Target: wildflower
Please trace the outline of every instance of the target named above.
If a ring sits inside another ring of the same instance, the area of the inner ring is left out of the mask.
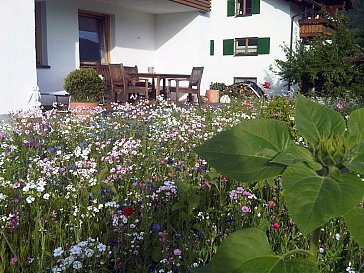
[[[336,240],[340,240],[341,239],[341,235],[338,233],[336,233],[335,236]]]
[[[79,261],[74,261],[73,264],[73,268],[76,269],[81,269],[82,267],[82,263]]]
[[[9,217],[9,223],[12,228],[15,229],[18,227],[19,227],[19,223],[20,219],[18,211],[15,211],[14,214],[10,214]]]
[[[182,252],[180,249],[176,249],[173,251],[174,255],[179,256],[181,256]]]
[[[243,206],[242,208],[242,212],[245,213],[246,213],[250,212],[250,208],[246,206]]]
[[[337,104],[336,107],[336,109],[340,110],[344,109],[344,106],[341,104]]]
[[[244,192],[244,188],[242,187],[237,187],[236,192],[236,193],[241,194]]]
[[[134,211],[133,208],[124,208],[124,209],[123,213],[125,217],[128,217],[133,214]]]
[[[48,200],[50,196],[50,195],[51,194],[47,193],[43,195],[43,199]]]
[[[60,247],[56,248],[53,252],[53,256],[55,257],[58,257],[62,255],[64,251],[63,251],[62,247]]]
[[[276,205],[277,204],[273,201],[268,201],[268,206],[271,207],[275,207]]]
[[[272,223],[271,227],[272,225],[272,228],[277,229],[281,227],[281,225],[277,222],[273,222],[275,223]]]
[[[161,227],[159,224],[153,224],[152,229],[154,231],[159,231]]]
[[[26,199],[26,201],[29,205],[30,204],[36,199],[32,196],[28,196]]]
[[[101,243],[100,242],[97,246],[97,250],[98,248],[99,252],[103,252],[106,251],[106,245],[105,245]]]
[[[7,196],[5,194],[1,193],[0,194],[0,201],[1,201],[5,200]]]
[[[95,252],[91,249],[87,248],[86,250],[85,248],[85,255],[88,257],[92,257],[94,253]]]
[[[18,258],[14,257],[10,259],[10,263],[11,265],[15,265],[17,263],[17,259]]]

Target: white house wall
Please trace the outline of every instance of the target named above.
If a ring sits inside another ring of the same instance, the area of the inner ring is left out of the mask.
[[[284,59],[285,57],[280,47],[284,42],[289,46],[290,34],[290,7],[289,2],[282,0],[262,0],[260,4],[260,14],[244,17],[227,17],[227,1],[223,0],[213,0],[211,16],[211,31],[210,39],[215,41],[215,52],[214,56],[210,56],[208,64],[207,76],[211,82],[222,82],[226,84],[233,84],[233,77],[256,77],[259,83],[266,81],[272,83],[272,87],[276,89],[282,89],[284,83],[280,82],[277,76],[269,70],[270,65],[273,65],[275,59]],[[243,38],[244,37],[270,37],[270,53],[265,55],[251,56],[223,56],[223,39]]]
[[[188,12],[158,15],[156,17],[156,70],[160,72],[186,74],[190,74],[193,66],[202,66],[206,68],[206,63],[209,52],[209,18],[208,14],[204,14],[197,11],[193,12]],[[203,74],[202,90],[206,88],[207,78]]]
[[[48,93],[63,89],[64,79],[69,72],[79,67],[79,51],[78,46],[79,42],[78,25],[78,10],[82,10],[106,14],[109,14],[111,18],[111,45],[110,50],[112,63],[122,63],[125,65],[138,65],[140,71],[146,71],[148,66],[153,66],[155,61],[154,24],[155,26],[154,15],[134,11],[123,8],[117,5],[110,5],[88,0],[48,0],[46,4],[48,52],[48,64],[51,68],[37,68],[38,84],[42,93]],[[54,98],[47,96],[42,96],[42,102],[47,103]]]
[[[0,32],[1,36],[0,51],[2,54],[0,74],[0,115],[5,114],[11,111],[28,108],[33,88],[37,84],[35,67],[36,65],[35,53],[34,14],[34,2],[27,0],[12,0],[2,4],[0,12],[0,24],[1,28]]]

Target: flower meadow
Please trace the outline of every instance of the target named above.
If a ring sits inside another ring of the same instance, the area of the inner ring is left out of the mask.
[[[227,105],[199,107],[187,105],[175,105],[164,102],[154,105],[143,102],[136,104],[114,105],[112,112],[97,108],[91,116],[57,113],[53,111],[43,112],[39,109],[14,114],[9,120],[0,124],[0,272],[161,272],[178,273],[208,263],[221,242],[234,231],[248,227],[257,227],[266,232],[273,250],[278,254],[297,248],[307,249],[309,238],[302,235],[286,209],[280,177],[270,180],[258,181],[248,186],[220,174],[194,153],[192,149],[214,135],[246,119],[265,118],[280,119],[290,125],[295,135],[292,101],[284,102],[284,109],[275,102],[235,101]],[[364,252],[350,237],[341,219],[333,219],[322,229],[319,267],[322,272],[364,272]]]

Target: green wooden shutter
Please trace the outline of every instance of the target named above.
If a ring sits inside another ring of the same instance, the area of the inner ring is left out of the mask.
[[[252,0],[252,14],[259,14],[260,12],[260,0]]]
[[[210,40],[210,55],[213,56],[214,54],[214,40]]]
[[[224,40],[223,41],[223,55],[234,55],[234,39],[226,39]]]
[[[270,52],[270,38],[268,37],[264,37],[266,38],[258,38],[258,46],[257,53],[260,54],[269,54]]]
[[[227,0],[227,16],[235,16],[235,0]]]

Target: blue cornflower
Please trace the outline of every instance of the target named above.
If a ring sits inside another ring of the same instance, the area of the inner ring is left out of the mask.
[[[162,227],[158,224],[153,224],[152,229],[154,231],[159,231],[161,228]]]

